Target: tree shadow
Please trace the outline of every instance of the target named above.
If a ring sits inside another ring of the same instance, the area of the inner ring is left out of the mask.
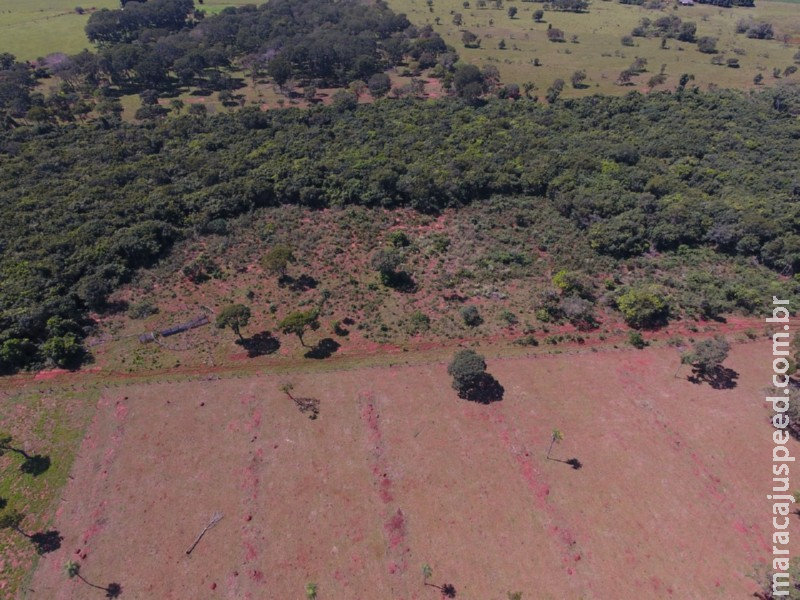
[[[279,349],[281,345],[279,340],[272,335],[269,331],[262,331],[248,338],[241,340],[237,340],[236,343],[244,347],[247,351],[248,357],[251,358],[274,353]]]
[[[118,598],[122,593],[122,587],[120,583],[113,582],[108,584],[109,585],[105,588],[106,594],[106,598]]]
[[[43,555],[58,550],[61,546],[61,542],[63,541],[63,537],[58,530],[51,530],[49,531],[36,533],[29,536],[30,541],[35,545],[38,555]]]
[[[44,473],[51,467],[51,460],[49,456],[37,454],[33,456],[27,457],[20,466],[20,471],[24,473],[29,474],[35,477]]]
[[[305,358],[318,359],[324,359],[328,358],[339,349],[341,345],[338,342],[331,338],[324,338],[317,343],[317,344],[304,354]]]
[[[478,402],[484,404],[488,404],[502,400],[504,395],[504,388],[493,376],[487,373],[482,373],[474,378],[471,386],[459,395],[463,399]]]
[[[418,290],[418,286],[410,274],[404,271],[394,272],[388,274],[384,277],[384,281],[387,286],[397,291],[404,293],[414,293]]]
[[[576,458],[572,458],[568,460],[563,460],[551,457],[547,457],[547,459],[552,461],[561,462],[570,466],[575,470],[580,470],[583,466],[582,462]]]
[[[691,376],[687,377],[688,381],[694,384],[708,383],[714,389],[720,390],[727,389],[732,389],[738,386],[737,380],[740,375],[732,369],[719,365],[709,370],[702,370],[697,368],[693,368]]]
[[[315,289],[318,285],[318,281],[311,276],[304,274],[295,279],[292,279],[289,284],[293,291],[303,292],[311,289]]]

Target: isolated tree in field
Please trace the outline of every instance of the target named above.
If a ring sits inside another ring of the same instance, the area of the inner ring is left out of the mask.
[[[216,326],[221,329],[228,327],[242,340],[244,340],[240,330],[248,324],[251,314],[249,307],[241,304],[234,304],[224,307],[217,317],[216,322]]]
[[[68,561],[65,566],[64,569],[67,575],[71,579],[78,578],[84,583],[89,586],[106,592],[106,598],[116,598],[120,596],[122,592],[122,586],[118,583],[111,583],[104,587],[89,582],[80,572],[80,564],[73,561]]]
[[[540,23],[542,20],[544,15],[544,11],[540,9],[533,11],[533,18],[535,22]]]
[[[562,30],[555,28],[550,28],[547,32],[547,37],[549,41],[554,42],[565,42],[564,32]]]
[[[730,349],[730,344],[722,336],[715,336],[714,338],[700,341],[693,344],[692,349],[681,356],[681,364],[690,364],[699,374],[704,375],[713,371],[719,367],[728,356]]]
[[[462,42],[466,48],[476,47],[476,43],[478,39],[477,35],[470,31],[464,31],[462,34]]]
[[[40,475],[49,469],[51,461],[49,456],[38,454],[30,455],[23,449],[12,446],[13,440],[12,436],[4,432],[0,432],[0,456],[9,451],[16,453],[24,457],[24,461],[20,467],[22,472],[36,476]]]
[[[549,461],[552,449],[554,444],[558,443],[564,439],[563,433],[559,429],[554,429],[551,436],[551,440],[546,457]]]
[[[717,54],[717,49],[716,45],[717,43],[717,39],[713,37],[705,36],[697,39],[697,47],[700,52],[710,54]]]
[[[456,588],[451,584],[446,583],[440,586],[427,581],[432,577],[432,568],[427,564],[422,565],[422,572],[424,580],[424,585],[439,589],[443,597],[448,598],[456,598]]]
[[[509,6],[507,13],[509,17],[509,18],[514,19],[518,11],[517,7],[513,6],[511,6],[510,8]]]
[[[270,249],[263,257],[261,263],[267,272],[278,275],[283,279],[286,275],[288,265],[295,262],[295,257],[290,247],[283,244],[278,244]]]
[[[288,314],[279,324],[279,327],[284,334],[293,334],[297,335],[302,346],[306,346],[303,337],[308,329],[316,330],[319,326],[318,318],[319,314],[317,310],[310,310],[308,311],[299,311]]]
[[[572,87],[577,89],[583,86],[583,82],[587,77],[586,71],[582,70],[578,70],[573,73],[571,77],[571,81]]]
[[[448,374],[453,377],[452,387],[456,390],[460,398],[485,403],[501,400],[505,390],[494,377],[486,372],[486,365],[484,357],[470,349],[457,351],[448,367]]]
[[[453,379],[452,386],[460,395],[466,393],[477,385],[478,380],[485,375],[487,366],[483,356],[470,349],[458,351],[448,367],[448,373]]]

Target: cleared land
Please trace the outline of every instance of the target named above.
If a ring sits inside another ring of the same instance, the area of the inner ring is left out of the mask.
[[[460,598],[500,598],[517,589],[534,598],[746,598],[755,588],[747,573],[769,557],[771,439],[762,389],[769,373],[770,344],[760,342],[736,346],[727,364],[740,374],[735,390],[716,390],[673,377],[677,362],[675,349],[597,353],[569,356],[490,360],[490,370],[506,388],[504,401],[487,406],[456,400],[443,366],[379,368],[292,376],[295,395],[321,399],[320,419],[310,421],[277,386],[287,378],[265,373],[251,378],[142,385],[107,390],[102,396],[53,523],[66,539],[61,549],[41,560],[29,598],[94,598],[98,592],[77,581],[67,582],[61,568],[66,560],[80,556],[83,574],[94,583],[120,582],[126,598],[300,598],[306,582],[318,582],[320,598],[436,598],[437,590],[422,585],[421,564],[431,564],[435,583],[453,582]],[[552,453],[557,460],[580,459],[581,470],[544,456],[551,430],[557,426],[567,437]],[[214,511],[226,515],[188,557],[185,552]]]

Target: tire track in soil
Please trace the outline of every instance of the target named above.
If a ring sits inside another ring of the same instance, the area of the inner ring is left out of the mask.
[[[130,412],[126,403],[127,396],[119,397],[115,400],[111,397],[103,394],[99,398],[93,419],[90,424],[78,455],[91,451],[95,451],[103,437],[100,429],[105,413],[113,410],[115,422],[114,432],[110,437],[101,460],[95,464],[94,469],[97,475],[90,498],[82,501],[81,506],[95,506],[87,515],[78,506],[76,511],[72,511],[62,503],[56,511],[54,518],[58,519],[66,512],[73,512],[72,517],[78,521],[87,521],[91,523],[83,529],[74,548],[64,545],[64,560],[89,561],[91,557],[92,540],[103,532],[108,520],[107,513],[108,501],[100,498],[108,498],[111,491],[107,482],[109,470],[113,467],[119,449],[125,434],[125,420]],[[47,561],[48,568],[61,571],[64,562],[60,559]],[[71,588],[65,586],[59,589],[58,599],[68,596]],[[76,480],[71,479],[70,484],[77,485]],[[63,496],[69,495],[65,489]]]
[[[663,413],[652,403],[643,406],[632,397],[630,402],[635,408],[648,410],[658,432],[668,439],[670,445],[677,452],[688,456],[694,466],[693,474],[699,481],[705,493],[718,508],[737,517],[732,528],[743,536],[741,543],[753,562],[760,560],[763,553],[771,554],[771,547],[764,541],[766,537],[758,531],[759,527],[754,524],[747,525],[737,508],[734,500],[735,496],[726,492],[721,480],[693,448],[691,444],[682,433],[673,427]],[[644,396],[653,391],[641,382],[648,381],[647,367],[651,364],[649,360],[629,361],[616,369],[616,374],[620,382],[628,389],[635,391],[638,396]]]
[[[366,432],[367,450],[374,490],[383,508],[383,529],[385,540],[385,555],[393,599],[400,600],[411,597],[409,591],[409,584],[405,575],[408,568],[411,552],[406,539],[408,529],[407,514],[395,500],[389,462],[381,425],[379,405],[372,392],[361,392],[358,398],[358,404],[361,420]]]
[[[480,407],[484,409],[477,413],[469,407],[463,412],[468,418],[477,419],[486,425],[494,426],[503,447],[511,456],[518,471],[534,498],[535,506],[552,537],[557,543],[562,568],[567,576],[584,591],[593,589],[592,581],[579,572],[579,566],[591,558],[590,553],[582,549],[574,532],[565,525],[568,521],[557,507],[548,501],[550,489],[542,474],[534,464],[533,453],[524,443],[524,434],[516,427],[509,423],[501,407],[496,404],[494,406]]]
[[[249,588],[263,586],[267,583],[265,573],[259,567],[259,548],[264,547],[265,533],[253,516],[258,515],[262,474],[265,463],[264,448],[257,442],[262,420],[262,411],[254,395],[249,394],[240,401],[247,411],[247,421],[241,424],[231,421],[228,426],[229,431],[234,431],[246,437],[253,448],[249,453],[246,466],[240,470],[241,515],[225,515],[240,524],[240,536],[242,548],[242,557],[241,562],[245,577],[240,576],[239,570],[232,571],[226,578],[228,600],[252,600],[264,597],[264,592],[251,592]]]

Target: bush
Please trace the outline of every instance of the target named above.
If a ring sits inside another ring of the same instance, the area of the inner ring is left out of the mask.
[[[639,331],[630,331],[628,335],[628,341],[634,348],[641,349],[646,348],[647,344],[642,335]]]
[[[697,47],[700,52],[710,54],[717,54],[717,49],[716,45],[717,43],[717,39],[713,37],[708,36],[704,36],[697,40]]]
[[[466,307],[462,308],[461,312],[461,316],[465,324],[470,327],[476,327],[482,324],[483,320],[479,313],[478,307],[471,305]]]
[[[661,294],[652,289],[646,288],[634,288],[620,295],[616,300],[617,307],[629,325],[635,328],[643,328],[654,327],[664,324],[667,318],[669,310],[666,300]]]

